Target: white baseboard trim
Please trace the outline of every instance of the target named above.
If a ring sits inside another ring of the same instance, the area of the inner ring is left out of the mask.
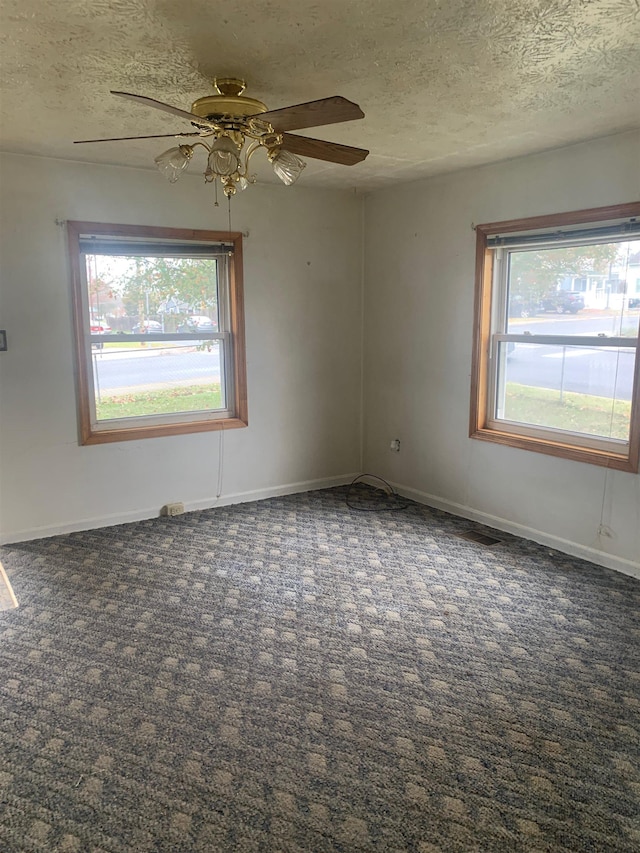
[[[107,527],[158,517],[161,511],[158,506],[142,510],[92,517],[72,522],[25,529],[0,536],[0,545],[6,545],[63,534]],[[354,473],[332,477],[268,487],[260,489],[226,495],[219,498],[212,497],[185,503],[185,512],[193,511],[267,499],[273,497],[331,488],[348,484],[358,475]]]
[[[475,509],[393,482],[392,487],[402,495],[418,502],[520,537],[619,572],[640,579],[640,563],[606,553]],[[359,474],[351,474],[287,484],[215,497],[184,503],[186,512],[262,500],[274,497],[335,487],[349,484]],[[158,517],[159,507],[83,519],[65,524],[51,525],[20,530],[0,537],[0,545],[6,545],[63,534],[111,526]]]
[[[619,572],[640,579],[640,563],[611,555],[599,550],[586,546],[498,517],[474,509],[394,482],[390,483],[398,493],[419,503],[448,512],[454,515],[481,523],[489,527],[509,533],[564,553]]]

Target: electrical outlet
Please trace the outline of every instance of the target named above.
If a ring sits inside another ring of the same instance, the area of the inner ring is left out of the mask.
[[[184,513],[184,504],[181,502],[167,503],[162,509],[161,514],[165,516],[176,516],[180,514]]]
[[[390,444],[390,450],[395,452],[399,452],[400,450],[400,446],[401,444],[400,439],[393,439]]]

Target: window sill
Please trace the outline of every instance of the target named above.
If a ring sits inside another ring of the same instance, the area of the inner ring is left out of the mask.
[[[561,442],[529,437],[481,427],[469,433],[471,438],[495,443],[520,449],[527,450],[573,461],[584,462],[622,471],[637,473],[638,469],[638,452],[628,451],[623,454],[566,444]]]
[[[227,430],[248,427],[248,421],[237,418],[225,418],[196,421],[124,428],[97,430],[83,430],[81,444],[87,446],[120,441],[135,440],[195,433],[216,430]]]

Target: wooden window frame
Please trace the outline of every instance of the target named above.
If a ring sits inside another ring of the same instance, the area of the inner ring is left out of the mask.
[[[585,462],[637,474],[640,460],[640,344],[636,346],[636,352],[633,383],[629,441],[625,453],[582,446],[563,439],[535,437],[511,432],[506,424],[500,430],[490,425],[490,352],[492,333],[493,262],[494,252],[487,244],[488,238],[511,233],[543,232],[575,227],[588,223],[605,223],[640,217],[640,201],[622,204],[542,216],[477,225],[474,312],[474,336],[472,358],[470,422],[469,435],[473,438],[581,462]]]
[[[67,234],[72,288],[79,437],[80,445],[90,445],[121,441],[248,427],[248,415],[244,318],[242,233],[74,221],[67,221]],[[123,427],[94,429],[92,425],[89,389],[94,381],[88,363],[86,324],[83,296],[84,277],[81,265],[80,237],[85,235],[100,235],[137,240],[163,240],[185,245],[190,243],[233,243],[233,251],[228,261],[229,291],[229,327],[232,345],[232,399],[226,402],[232,415],[202,420],[190,419],[187,411],[183,420],[149,425],[134,425]]]

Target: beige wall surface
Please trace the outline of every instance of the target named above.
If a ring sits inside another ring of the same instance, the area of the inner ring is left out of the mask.
[[[14,155],[2,155],[0,327],[7,330],[9,350],[0,354],[0,537],[6,542],[156,515],[164,503],[182,500],[188,509],[322,485],[356,474],[360,463],[361,336],[361,199],[339,191],[255,185],[232,201],[232,229],[250,232],[244,240],[244,267],[249,409],[249,428],[214,432],[87,447],[78,446],[69,278],[64,229],[56,220],[78,220],[227,230],[228,222],[226,199],[215,209],[212,188],[192,175],[171,186],[155,172]],[[222,498],[216,502],[221,440],[223,455]]]
[[[343,482],[362,469],[385,477],[419,500],[640,576],[640,476],[468,439],[475,237],[472,224],[640,199],[640,134],[628,133],[542,154],[378,191],[367,197],[362,223],[362,199],[350,193],[257,185],[233,201],[232,228],[250,232],[245,241],[245,289],[250,425],[248,429],[162,438],[89,447],[78,447],[71,337],[71,311],[64,229],[55,220],[72,219],[216,229],[227,228],[227,206],[213,207],[211,189],[190,175],[171,187],[152,172],[2,154],[0,328],[7,328],[10,351],[0,354],[0,542],[154,516],[167,501],[182,501],[191,509]],[[364,232],[364,362],[362,356],[362,236]],[[221,448],[223,456],[223,495],[216,501]],[[389,451],[391,438],[402,439],[400,454]]]
[[[364,467],[403,487],[412,497],[640,576],[640,476],[468,439],[475,249],[474,223],[491,222],[638,200],[640,196],[640,134],[634,132],[377,192],[368,196],[365,207],[365,326]],[[402,439],[400,454],[389,452],[392,438]],[[599,532],[604,524],[609,535]]]

